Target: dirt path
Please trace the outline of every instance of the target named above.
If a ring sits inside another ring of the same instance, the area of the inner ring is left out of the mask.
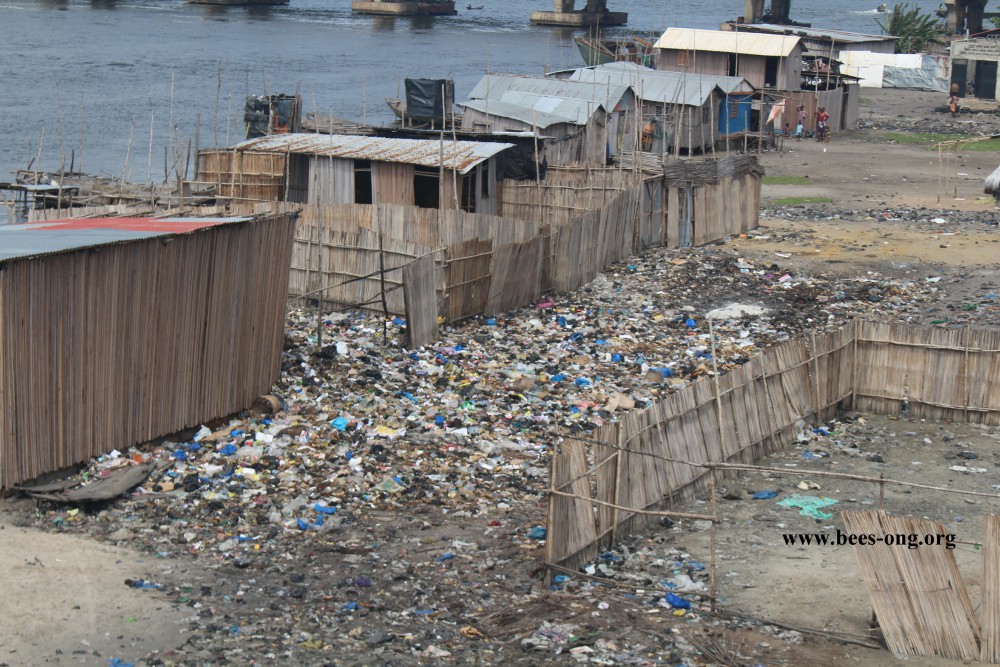
[[[140,579],[171,568],[166,564],[128,550],[70,535],[49,533],[2,524],[3,518],[0,514],[0,618],[4,619],[0,640],[0,664],[12,667],[31,667],[35,665],[107,665],[113,657],[129,662],[153,652],[171,649],[185,642],[186,617],[191,615],[191,610],[168,602],[162,592],[154,589],[143,590],[126,586],[125,579]]]

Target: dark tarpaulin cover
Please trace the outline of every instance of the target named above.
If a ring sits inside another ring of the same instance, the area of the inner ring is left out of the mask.
[[[451,114],[454,103],[454,81],[446,79],[405,79],[406,103],[406,114],[411,117],[433,119],[441,118],[445,113]]]

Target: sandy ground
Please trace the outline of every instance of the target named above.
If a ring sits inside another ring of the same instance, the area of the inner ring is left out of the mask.
[[[789,470],[788,474],[756,474],[735,476],[722,484],[726,492],[718,507],[723,518],[717,535],[720,590],[726,608],[794,626],[869,636],[871,605],[851,547],[788,547],[781,536],[786,533],[832,533],[845,528],[839,512],[871,510],[879,506],[878,484],[807,476],[809,471],[826,471],[877,477],[995,494],[995,466],[1000,435],[995,430],[955,424],[939,424],[865,415],[863,425],[851,424],[833,437],[778,452],[759,463]],[[887,486],[883,506],[889,513],[940,520],[948,532],[956,536],[955,556],[974,606],[979,610],[982,554],[974,545],[982,540],[982,515],[998,511],[1000,500]],[[955,661],[912,657],[900,661],[887,652],[846,645],[833,644],[810,653],[810,665],[945,665]],[[829,497],[839,501],[828,509],[835,517],[825,522],[799,515],[799,510],[776,505],[780,499],[792,493]],[[673,529],[686,550],[703,557],[710,553],[710,532],[683,526]],[[748,491],[781,490],[774,500],[751,500]],[[816,461],[804,461],[800,452],[806,448],[831,454]],[[803,479],[819,483],[822,489],[805,491],[795,487]],[[990,470],[983,473],[962,473],[949,469],[957,465]],[[833,441],[859,444],[860,453],[833,445]],[[686,509],[706,511],[709,502],[704,498]],[[960,451],[971,451],[981,458],[970,461],[957,456]],[[884,463],[867,461],[868,454],[882,455]]]
[[[0,618],[4,619],[0,636],[0,664],[12,667],[43,665],[108,665],[110,660],[174,647],[184,641],[185,621],[191,610],[169,603],[161,591],[136,589],[125,585],[125,579],[139,579],[171,569],[166,564],[128,550],[70,535],[45,533],[4,524],[4,516],[0,514]]]
[[[927,147],[884,143],[882,131],[866,130],[837,134],[828,145],[807,141],[786,143],[784,152],[762,156],[768,175],[809,175],[809,185],[764,186],[765,217],[759,230],[722,247],[760,263],[778,257],[784,266],[809,274],[863,276],[869,272],[918,278],[945,276],[940,312],[997,285],[998,229],[961,215],[994,212],[993,198],[982,195],[982,177],[996,166],[996,154],[968,152],[946,163]],[[198,612],[155,590],[137,590],[124,585],[125,578],[218,584],[202,562],[177,559],[165,560],[71,535],[15,527],[9,519],[34,513],[33,501],[9,500],[0,503],[0,614],[6,619],[0,634],[0,666],[108,664],[110,658],[134,659],[184,645],[186,619]],[[793,625],[865,635],[870,608],[849,548],[814,551],[788,548],[779,542],[781,532],[826,530],[825,526],[765,501],[722,501],[726,519],[719,534],[721,595],[729,608]],[[876,464],[836,452],[812,466],[835,469],[942,483],[968,484],[988,491],[996,480],[993,470],[996,434],[949,424],[955,438],[989,459],[989,474],[957,476],[946,465],[953,441],[942,442],[943,426],[872,419],[873,427],[857,437],[876,439],[888,463]],[[891,654],[809,636],[789,640],[759,629],[731,632],[730,640],[742,642],[745,664],[792,665],[940,665],[947,661],[894,659]],[[967,541],[976,541],[986,503],[972,506],[960,498],[890,492],[886,502],[894,511],[942,519]],[[863,120],[897,122],[901,117],[935,126],[951,121],[929,110],[942,103],[939,94],[865,90]],[[708,532],[682,523],[667,531],[637,539],[664,540],[708,561]],[[845,484],[824,485],[823,491],[850,509],[873,507],[873,489]],[[281,564],[272,570],[228,575],[233,595],[255,577],[283,578],[296,566],[322,577],[321,560],[307,564]],[[386,516],[386,525],[358,531],[357,541],[396,540],[421,529],[406,526],[424,517],[408,517],[402,524]],[[604,616],[622,627],[656,627],[660,620],[611,605]],[[794,487],[797,478],[736,477],[729,485],[744,490]],[[964,545],[956,552],[974,599],[978,596],[978,554]],[[772,200],[797,196],[830,197],[832,203],[775,210]],[[891,207],[934,208],[916,220],[899,221],[880,213]],[[433,543],[440,532],[451,538],[468,539],[468,528],[457,524],[433,529],[421,538]],[[520,563],[530,590],[529,562],[541,554],[516,551],[505,555]],[[776,454],[771,463],[804,467],[797,449]],[[541,664],[542,658],[529,655],[516,664]],[[483,536],[479,543],[488,548],[493,538]],[[704,510],[704,497],[690,507]],[[941,313],[927,312],[928,322]]]

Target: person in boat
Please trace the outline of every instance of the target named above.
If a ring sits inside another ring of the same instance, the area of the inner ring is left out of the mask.
[[[887,11],[887,7],[885,3],[881,3],[876,9],[877,12],[882,13],[886,13]]]

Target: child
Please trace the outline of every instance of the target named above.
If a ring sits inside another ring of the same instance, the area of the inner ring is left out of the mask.
[[[803,124],[800,120],[796,125],[795,137],[796,141],[801,141],[804,131]]]
[[[791,136],[790,126],[789,123],[785,123],[784,132],[784,137],[786,138],[790,138]]]

